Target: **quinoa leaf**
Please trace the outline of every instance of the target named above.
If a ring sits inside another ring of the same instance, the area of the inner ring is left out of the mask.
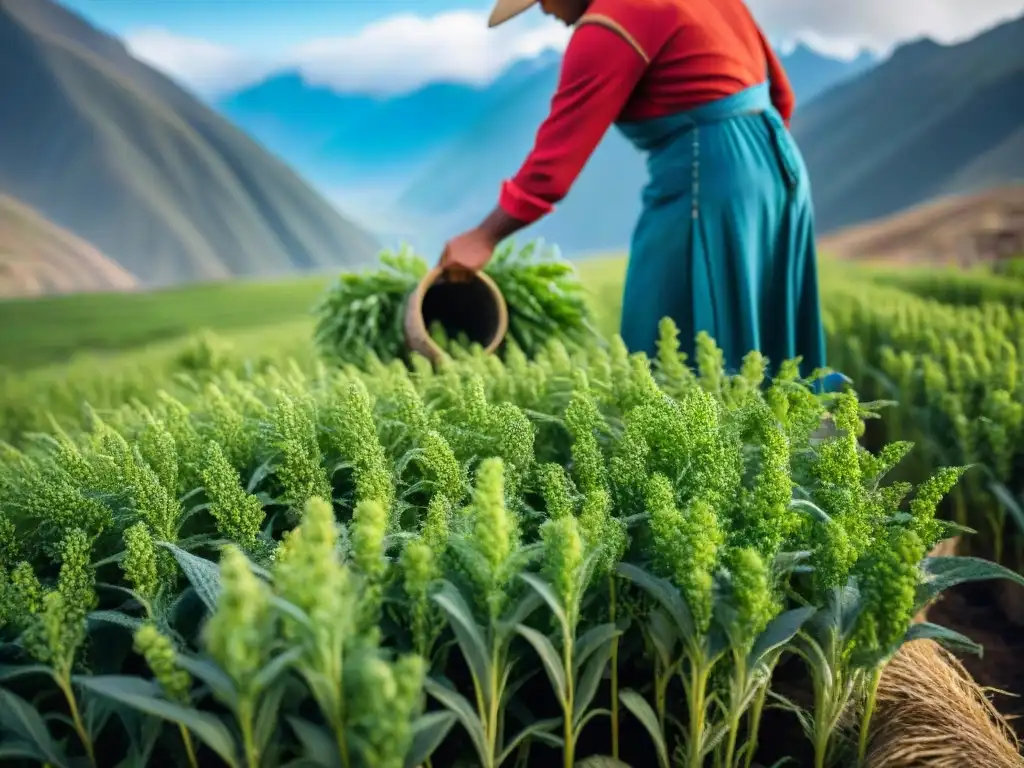
[[[50,668],[41,664],[33,664],[29,665],[0,665],[0,681],[7,681],[32,674],[38,674],[50,676],[52,672]]]
[[[904,636],[903,643],[907,643],[921,639],[929,639],[937,642],[950,650],[972,653],[981,657],[983,653],[983,647],[966,636],[951,629],[929,622],[921,622],[912,625]]]
[[[577,730],[577,735],[581,731],[587,714],[587,710],[595,697],[605,670],[612,654],[614,636],[605,639],[595,653],[590,654],[582,672],[578,677],[576,685],[573,719],[573,723]]]
[[[551,586],[533,574],[527,573],[521,573],[520,578],[528,584],[543,599],[557,619],[562,627],[568,626],[568,618],[564,608]]]
[[[803,607],[787,611],[775,617],[757,638],[750,652],[748,663],[751,669],[763,662],[767,655],[790,641],[804,624],[817,610],[813,607]]]
[[[541,633],[527,626],[520,625],[515,628],[522,637],[528,641],[540,657],[552,687],[558,697],[560,703],[564,705],[568,695],[567,673],[557,651],[551,641]]]
[[[456,717],[451,711],[439,711],[421,715],[415,722],[413,726],[413,738],[411,746],[404,763],[405,768],[417,768],[424,764],[445,739],[456,721]]]
[[[1024,576],[996,563],[976,557],[954,556],[926,557],[921,564],[921,568],[925,575],[925,581],[918,587],[916,605],[917,609],[923,608],[947,589],[961,584],[1000,578],[1005,578],[1024,587]]]
[[[304,758],[314,764],[326,768],[340,768],[340,759],[337,744],[327,729],[295,716],[287,716],[287,721],[301,744]]]
[[[575,640],[573,656],[574,663],[577,667],[585,663],[590,655],[601,648],[605,643],[609,643],[617,637],[622,634],[622,630],[614,624],[606,623],[591,628]]]
[[[220,590],[220,572],[217,563],[194,555],[169,542],[157,542],[172,553],[189,582],[206,607],[211,613],[215,610]]]
[[[473,618],[470,608],[457,588],[446,580],[432,597],[444,612],[455,635],[460,649],[473,676],[484,691],[485,698],[489,698],[495,694],[491,691],[488,654],[483,631]]]
[[[992,481],[988,484],[989,489],[1009,514],[1018,528],[1021,535],[1024,535],[1024,508],[1010,490],[1003,484],[997,481]]]
[[[618,565],[618,573],[644,590],[662,606],[673,621],[684,640],[691,640],[695,638],[697,633],[692,614],[684,599],[677,589],[667,580],[651,575],[646,571],[632,564],[623,562]]]
[[[670,668],[674,659],[674,649],[678,639],[678,630],[672,622],[667,613],[659,608],[651,612],[647,622],[648,634],[664,668]]]
[[[120,611],[108,610],[98,610],[90,613],[87,619],[91,622],[105,623],[119,626],[133,631],[139,628],[145,622],[137,617],[131,616]]]
[[[175,659],[176,664],[184,670],[207,685],[216,697],[229,706],[234,706],[237,701],[237,692],[234,684],[224,671],[209,660],[178,653]]]
[[[28,701],[5,689],[0,688],[0,724],[22,741],[15,743],[7,742],[4,746],[8,749],[31,750],[29,756],[51,764],[57,768],[68,768],[68,759],[48,732],[44,719]]]
[[[427,693],[436,699],[456,717],[468,734],[482,763],[487,764],[488,749],[487,742],[481,721],[469,702],[464,696],[431,678],[426,678],[424,682],[424,688]]]
[[[638,693],[629,689],[621,690],[619,696],[621,702],[640,722],[651,737],[657,752],[660,766],[665,767],[670,766],[668,751],[664,736],[659,725],[657,716],[647,701]]]
[[[181,706],[159,697],[159,687],[141,678],[119,675],[82,676],[75,679],[76,683],[93,692],[113,699],[134,709],[186,728],[202,741],[232,768],[238,767],[236,746],[230,731],[219,718],[212,714]]]
[[[562,746],[562,739],[549,732],[552,729],[561,723],[562,718],[550,718],[532,723],[521,730],[507,744],[494,765],[501,765],[523,741],[529,738],[535,738],[552,746]]]

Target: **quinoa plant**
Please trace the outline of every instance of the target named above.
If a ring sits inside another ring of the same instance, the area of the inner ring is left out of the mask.
[[[545,765],[560,756],[564,765],[644,763],[648,741],[622,737],[637,723],[650,735],[658,766],[750,768],[768,755],[760,718],[770,703],[782,705],[806,731],[816,765],[854,766],[867,755],[885,667],[904,643],[928,637],[965,652],[978,650],[967,637],[916,618],[946,587],[994,577],[1023,582],[1019,574],[979,558],[927,556],[937,542],[968,531],[944,518],[946,497],[974,500],[985,490],[976,462],[1003,477],[1015,461],[1016,370],[994,353],[1018,320],[989,311],[982,334],[963,333],[961,350],[919,327],[925,311],[894,332],[893,344],[926,335],[925,351],[891,357],[887,370],[933,415],[956,460],[941,462],[913,414],[893,422],[911,437],[874,447],[865,424],[884,403],[865,401],[853,391],[823,395],[795,361],[769,361],[751,352],[738,372],[724,372],[714,340],[702,337],[695,361],[682,358],[673,324],[663,322],[657,359],[630,353],[622,342],[509,344],[504,357],[457,349],[437,366],[415,357],[406,364],[369,349],[345,365],[264,360],[250,367],[195,371],[127,401],[87,409],[79,426],[64,422],[0,451],[0,754],[59,767],[110,760],[133,764],[261,766],[298,763],[338,766]],[[771,682],[774,669],[788,656],[807,664],[806,712]],[[964,520],[999,520],[992,505]],[[924,376],[946,387],[944,395],[921,388]]]

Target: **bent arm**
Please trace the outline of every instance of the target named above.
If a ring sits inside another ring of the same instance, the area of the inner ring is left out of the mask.
[[[538,131],[533,150],[515,177],[503,183],[498,206],[481,226],[491,232],[499,241],[551,212],[555,204],[564,198],[608,129],[621,112],[648,65],[647,57],[628,33],[613,22],[607,25],[605,20],[591,22],[585,19],[573,34],[564,56],[557,92],[552,100],[550,112]]]

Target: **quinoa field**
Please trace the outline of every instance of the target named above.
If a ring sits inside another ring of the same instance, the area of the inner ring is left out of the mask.
[[[616,337],[624,259],[607,256],[577,265],[597,335],[536,336],[543,324],[522,321],[500,357],[456,347],[439,365],[373,354],[330,358],[312,310],[330,284],[326,278],[0,304],[0,763],[15,766],[325,766],[332,768],[505,766],[743,768],[779,766],[1022,766],[1012,716],[1023,712],[1024,671],[1024,281],[980,273],[912,272],[825,263],[822,288],[832,366],[851,379],[847,390],[825,395],[789,360],[769,379],[766,360],[752,351],[739,372],[726,374],[714,339],[702,335],[692,361],[679,353],[676,328],[663,321],[657,357],[631,356]],[[559,288],[566,323],[578,311]]]

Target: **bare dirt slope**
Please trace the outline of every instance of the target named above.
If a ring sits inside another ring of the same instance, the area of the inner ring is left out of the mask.
[[[137,280],[123,268],[105,256],[87,242],[50,222],[32,208],[7,196],[0,195],[0,299],[19,298],[56,294],[104,291],[127,291],[137,288]]]
[[[819,247],[821,251],[842,259],[881,261],[896,263],[973,264],[1024,252],[1024,184],[999,187],[978,194],[942,197],[890,216],[836,231],[820,238]]]
[[[371,261],[379,247],[375,238],[341,214],[287,166],[187,90],[132,56],[123,44],[53,0],[0,0],[0,189],[35,208],[49,220],[91,243],[149,287],[242,276],[261,277],[349,268]]]

